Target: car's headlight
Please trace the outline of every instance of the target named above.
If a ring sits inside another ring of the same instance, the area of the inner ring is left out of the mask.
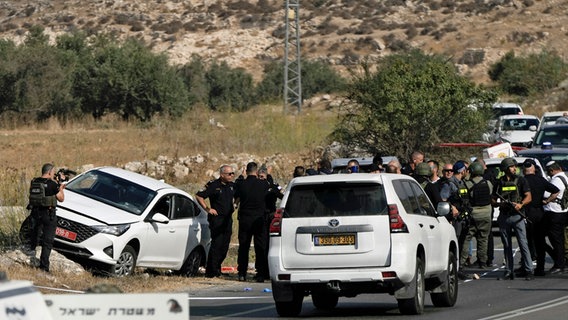
[[[130,227],[130,224],[122,224],[120,225],[114,225],[106,226],[108,225],[91,226],[96,230],[101,233],[110,234],[115,236],[119,236],[126,232]]]

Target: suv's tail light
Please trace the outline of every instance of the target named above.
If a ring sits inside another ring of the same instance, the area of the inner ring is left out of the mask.
[[[389,216],[390,226],[391,233],[408,233],[408,229],[405,223],[400,215],[396,204],[389,204],[388,207],[388,212]]]
[[[275,213],[274,217],[271,222],[270,225],[269,230],[270,236],[281,236],[281,221],[283,213],[283,208],[278,208]]]

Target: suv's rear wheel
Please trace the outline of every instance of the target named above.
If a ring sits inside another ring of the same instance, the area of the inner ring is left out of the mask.
[[[409,299],[398,299],[398,305],[399,309],[402,314],[422,314],[424,307],[425,288],[424,273],[424,265],[421,258],[417,256],[416,261],[416,267],[414,281],[414,297]]]
[[[439,307],[449,307],[454,306],[457,300],[458,293],[458,289],[457,260],[453,252],[449,252],[448,264],[446,277],[445,282],[446,292],[432,293],[430,295],[434,306]]]
[[[304,297],[303,293],[299,290],[292,290],[292,301],[275,301],[276,310],[279,315],[283,317],[295,317],[299,315],[301,311]]]
[[[137,254],[134,248],[129,245],[126,245],[119,257],[116,264],[110,267],[110,273],[114,276],[120,277],[130,275],[133,273],[136,265]]]
[[[326,310],[332,309],[336,307],[337,306],[339,297],[336,295],[331,294],[324,292],[313,292],[312,295],[312,301],[314,306],[319,309]]]

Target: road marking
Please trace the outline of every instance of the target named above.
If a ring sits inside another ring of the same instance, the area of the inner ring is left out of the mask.
[[[239,316],[257,312],[273,309],[276,308],[272,305],[270,306],[260,308],[252,309],[250,310],[237,313],[229,314],[217,317],[212,318],[208,318],[211,320],[224,319],[230,317],[237,317]]]
[[[249,299],[262,299],[271,298],[272,300],[272,296],[268,297],[269,296],[244,296],[246,297],[237,296],[229,297],[231,296],[227,297],[191,297],[187,299],[192,300],[230,300]]]
[[[516,317],[547,309],[568,303],[568,295],[563,297],[559,298],[553,300],[519,309],[499,314],[477,320],[497,320],[508,319]]]

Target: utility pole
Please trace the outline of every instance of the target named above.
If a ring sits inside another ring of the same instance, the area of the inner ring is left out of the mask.
[[[284,113],[288,113],[289,106],[296,106],[297,110],[297,114],[301,112],[302,97],[301,76],[300,38],[299,15],[299,0],[286,0],[285,15],[285,67],[284,74]]]

